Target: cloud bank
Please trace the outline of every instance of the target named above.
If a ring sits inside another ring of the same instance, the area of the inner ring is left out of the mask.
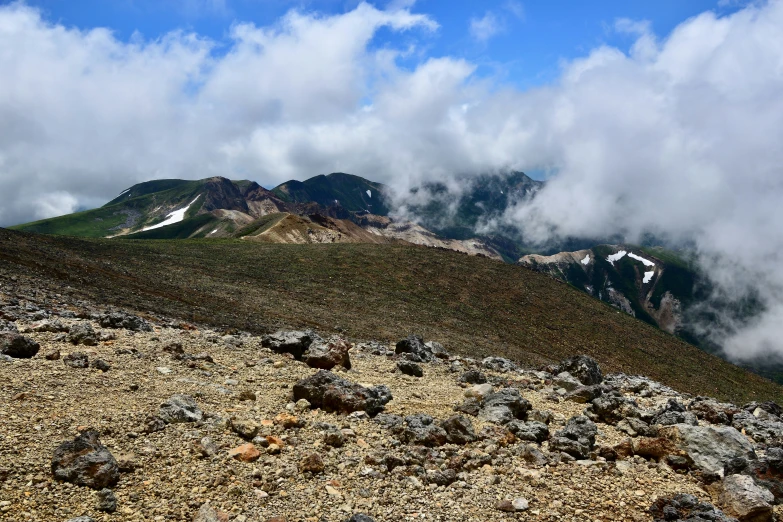
[[[644,21],[619,20],[616,29],[636,39],[630,51],[604,46],[564,65],[557,83],[525,92],[475,76],[476,65],[458,57],[427,57],[415,45],[402,48],[373,45],[380,29],[407,33],[415,43],[437,35],[437,21],[412,11],[408,2],[384,11],[365,3],[339,16],[292,11],[272,26],[234,25],[227,44],[178,31],[156,40],[119,41],[106,29],[82,31],[46,21],[37,10],[18,4],[0,6],[0,50],[0,78],[0,225],[9,225],[101,204],[135,182],[163,177],[200,178],[212,175],[254,179],[266,185],[332,171],[351,172],[391,184],[401,193],[424,180],[447,180],[454,175],[510,169],[551,171],[553,178],[532,204],[511,208],[504,220],[543,242],[554,236],[625,234],[630,242],[646,233],[695,244],[705,267],[730,300],[755,292],[767,311],[753,324],[725,323],[728,329],[715,333],[731,356],[783,353],[783,208],[783,35],[783,1],[757,2],[725,18],[708,12],[684,22],[668,35],[655,35]]]

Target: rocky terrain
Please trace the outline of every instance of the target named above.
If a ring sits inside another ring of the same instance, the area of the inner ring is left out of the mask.
[[[396,339],[323,338],[313,331],[282,331],[269,335],[254,335],[233,329],[217,329],[159,315],[107,308],[102,302],[75,299],[10,279],[0,289],[0,521],[155,520],[236,521],[549,520],[783,520],[783,411],[773,401],[736,405],[680,393],[644,377],[603,373],[595,359],[578,356],[546,367],[524,368],[502,357],[473,359],[449,353],[449,347],[401,332]]]

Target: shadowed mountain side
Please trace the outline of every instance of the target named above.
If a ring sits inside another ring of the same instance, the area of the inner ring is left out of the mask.
[[[311,327],[327,333],[340,328],[347,336],[390,341],[413,331],[443,342],[449,349],[473,356],[502,355],[532,366],[548,363],[582,352],[597,358],[608,371],[639,373],[693,394],[708,394],[741,402],[783,398],[781,387],[708,354],[545,275],[520,267],[439,249],[410,246],[366,244],[285,245],[236,240],[181,241],[88,240],[27,234],[0,229],[0,278],[37,276],[57,291],[133,308],[143,312],[156,311],[191,320],[264,333],[282,326]]]

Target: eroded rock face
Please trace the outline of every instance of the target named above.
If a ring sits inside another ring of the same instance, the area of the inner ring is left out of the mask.
[[[189,396],[180,394],[174,395],[161,405],[159,411],[159,416],[165,423],[173,423],[196,422],[202,420],[203,416],[202,412],[193,398]]]
[[[291,353],[297,360],[301,359],[304,353],[314,341],[321,339],[312,330],[300,331],[290,331],[282,330],[267,336],[262,339],[262,346],[266,347],[277,353]]]
[[[356,411],[365,411],[370,415],[374,415],[382,411],[384,407],[392,398],[391,393],[387,387],[382,385],[371,388],[364,387],[341,378],[326,370],[320,370],[315,374],[296,383],[293,388],[294,400],[305,399],[309,401],[312,407],[344,413],[350,413]]]
[[[723,480],[720,487],[719,505],[727,515],[736,517],[741,522],[773,522],[773,509],[771,504],[774,500],[774,496],[767,490],[757,486],[751,477],[744,475],[730,475]]]
[[[588,458],[595,445],[595,438],[597,434],[597,428],[595,424],[585,416],[581,415],[572,417],[568,421],[563,429],[555,433],[551,438],[549,444],[550,449],[566,453],[577,459],[584,459]]]
[[[323,341],[319,339],[311,343],[307,349],[302,353],[302,359],[308,366],[319,369],[330,370],[337,366],[341,366],[347,369],[351,369],[351,363],[349,353],[351,346],[347,341],[340,339],[335,339],[328,341]]]
[[[670,522],[685,521],[700,522],[704,521],[719,522],[736,522],[736,519],[727,516],[723,512],[707,502],[700,502],[697,498],[692,495],[686,494],[679,494],[672,497],[660,498],[653,503],[649,510],[655,522]]]
[[[747,459],[755,459],[756,455],[752,445],[742,434],[732,427],[724,426],[693,426],[686,424],[678,424],[659,428],[659,435],[673,442],[677,448],[686,454],[695,468],[710,475],[722,477],[724,473],[724,468],[733,459],[740,457]]]
[[[31,358],[37,354],[41,346],[32,339],[18,334],[18,333],[7,331],[0,334],[0,354],[8,356],[12,358]]]
[[[66,441],[55,449],[51,465],[51,469],[55,479],[100,490],[115,485],[118,481],[120,476],[117,462],[108,449],[100,443],[96,432],[90,431],[81,434],[72,441]]]

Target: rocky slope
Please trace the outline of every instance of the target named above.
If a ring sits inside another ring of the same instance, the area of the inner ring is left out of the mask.
[[[308,331],[284,331],[264,336],[188,323],[159,315],[131,313],[44,289],[25,278],[4,280],[0,292],[0,442],[0,520],[64,521],[69,520],[319,521],[466,520],[732,520],[770,521],[783,518],[783,426],[780,406],[770,402],[735,405],[680,393],[643,377],[603,374],[596,362],[583,356],[532,370],[495,356],[479,360],[450,354],[447,347],[399,332],[399,341],[325,338]]]

